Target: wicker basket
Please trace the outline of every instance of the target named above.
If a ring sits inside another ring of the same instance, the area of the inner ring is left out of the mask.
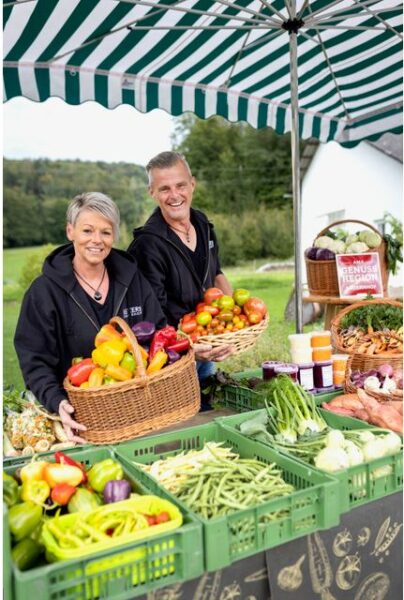
[[[342,343],[340,334],[341,332],[341,322],[345,315],[354,310],[362,306],[366,306],[372,304],[386,304],[403,308],[403,304],[400,302],[395,300],[384,298],[385,299],[362,300],[348,306],[339,312],[334,318],[331,323],[331,329],[332,345],[339,351],[348,354],[354,354],[358,357],[361,356],[370,359],[375,357],[372,355],[366,355],[359,353],[356,351],[361,342],[365,341],[367,334],[364,334],[358,339],[356,344],[350,348],[346,348]],[[402,355],[392,354],[390,355],[383,352],[383,356],[379,356],[386,362],[390,362],[390,358],[396,362],[400,360],[402,361]],[[389,334],[397,339],[401,339],[401,337],[393,333]],[[373,336],[378,334],[377,331]],[[379,364],[383,364],[380,361]]]
[[[371,368],[377,369],[382,364],[381,360],[379,363],[372,366],[364,371],[360,368],[359,368],[355,362],[356,355],[349,357],[347,364],[347,367],[345,372],[345,376],[344,389],[346,393],[356,393],[358,388],[354,384],[351,379],[351,375],[353,371],[360,370],[361,372],[365,372]],[[376,391],[370,390],[366,390],[366,393],[381,402],[385,402],[393,399],[399,400],[403,398],[403,390],[397,390],[393,395],[380,393]],[[392,363],[385,359],[384,362]],[[392,365],[394,369],[395,365]]]
[[[198,338],[197,343],[205,343],[210,345],[214,348],[226,345],[232,345],[235,349],[234,355],[247,351],[254,347],[260,335],[264,332],[268,325],[269,321],[268,312],[260,323],[246,327],[238,331],[214,335],[203,335]]]
[[[311,295],[332,296],[339,297],[339,292],[337,271],[335,259],[329,260],[321,260],[317,261],[305,258],[306,265],[308,286]],[[379,253],[381,275],[384,295],[387,295],[388,275],[386,255],[386,243],[383,241],[378,247],[370,251]],[[316,237],[316,239],[321,236],[326,234],[332,227],[346,223],[356,223],[362,225],[381,235],[373,226],[360,220],[349,219],[335,222],[323,229]]]
[[[200,407],[200,391],[193,351],[189,350],[187,354],[175,363],[152,374],[146,375],[136,338],[127,324],[119,317],[113,317],[109,322],[120,327],[131,341],[136,362],[138,366],[135,379],[102,387],[82,389],[72,386],[67,378],[63,381],[69,399],[75,410],[75,418],[88,428],[82,435],[87,440],[95,444],[106,444],[124,441],[178,423],[195,415]]]

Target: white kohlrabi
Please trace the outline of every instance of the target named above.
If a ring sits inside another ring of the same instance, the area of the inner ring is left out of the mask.
[[[341,448],[333,448],[327,447],[322,449],[314,459],[315,465],[318,468],[327,472],[335,472],[349,467],[349,459],[347,453]]]
[[[370,431],[365,430],[361,431],[357,431],[357,439],[362,443],[370,442],[371,441],[375,440],[376,436]]]
[[[400,436],[393,432],[392,432],[382,436],[382,440],[384,444],[385,448],[385,455],[389,455],[399,453],[401,450],[401,444],[402,444]]]
[[[383,441],[379,436],[373,440],[366,443],[362,448],[363,455],[366,462],[368,462],[376,459],[385,456],[385,446]]]
[[[340,430],[336,430],[332,429],[333,430],[330,430],[326,437],[326,447],[333,448],[338,448],[343,447],[346,441],[344,436],[342,432]]]
[[[349,462],[349,466],[353,466],[364,463],[364,459],[362,451],[353,441],[347,440],[345,444],[344,449],[348,456]]]

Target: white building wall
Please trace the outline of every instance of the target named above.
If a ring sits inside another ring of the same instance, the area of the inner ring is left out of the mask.
[[[385,210],[403,221],[403,181],[402,164],[366,143],[362,143],[351,149],[347,149],[334,142],[325,144],[320,144],[305,175],[302,186],[302,250],[311,246],[318,233],[329,224],[329,213],[343,213],[343,219],[357,219],[373,225],[382,218]],[[402,265],[397,276],[390,275],[389,287],[403,287],[403,270]],[[304,258],[302,256],[303,281],[307,282]]]

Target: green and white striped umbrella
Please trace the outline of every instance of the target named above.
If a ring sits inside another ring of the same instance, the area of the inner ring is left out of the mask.
[[[315,137],[323,142],[334,140],[349,146],[366,139],[376,139],[385,132],[402,133],[402,4],[399,0],[21,0],[3,0],[4,44],[4,99],[23,96],[39,102],[55,96],[75,105],[92,99],[111,109],[125,102],[144,112],[160,107],[175,116],[190,111],[203,118],[220,115],[231,121],[245,121],[257,128],[271,127],[281,134],[291,131],[296,267],[300,262],[300,199],[299,138]],[[297,331],[302,329],[302,307],[299,293],[296,301]],[[301,269],[296,268],[295,288],[301,290]]]
[[[21,95],[38,102],[56,95],[72,105],[92,99],[111,109],[126,102],[144,112],[160,107],[175,116],[190,110],[202,118],[218,114],[231,121],[246,121],[254,127],[271,127],[280,133],[291,131],[289,29],[293,29],[292,0],[162,0],[4,0],[4,92],[6,100]],[[296,11],[300,136],[351,143],[376,137],[387,131],[401,132],[402,93],[401,88],[402,44],[401,3],[397,0],[312,0],[297,4]]]

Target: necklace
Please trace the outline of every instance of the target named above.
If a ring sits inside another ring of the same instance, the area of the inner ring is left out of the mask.
[[[103,272],[102,277],[98,286],[95,288],[83,277],[73,268],[74,273],[89,287],[95,292],[93,297],[96,301],[100,301],[102,299],[102,295],[99,289],[101,286],[105,277],[106,269],[105,264]]]
[[[187,229],[184,231],[175,227],[171,225],[170,224],[170,228],[178,232],[184,234],[187,242],[188,243],[190,243],[190,231],[192,224],[190,223]]]

